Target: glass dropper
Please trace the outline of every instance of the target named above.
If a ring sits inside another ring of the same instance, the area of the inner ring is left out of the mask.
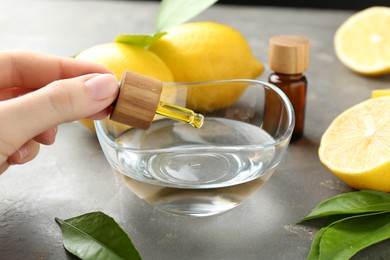
[[[204,119],[203,115],[194,112],[193,110],[186,108],[178,106],[162,101],[160,101],[156,111],[157,114],[167,117],[171,119],[179,121],[190,124],[191,125],[196,128],[200,128],[203,125]]]
[[[119,84],[120,88],[119,94],[116,100],[113,104],[113,110],[110,116],[111,120],[115,121],[145,130],[149,128],[156,113],[168,118],[189,124],[196,128],[200,128],[203,124],[204,119],[203,115],[196,113],[190,109],[165,102],[160,100],[162,89],[162,82],[152,78],[136,73],[129,71],[125,71],[123,74]]]

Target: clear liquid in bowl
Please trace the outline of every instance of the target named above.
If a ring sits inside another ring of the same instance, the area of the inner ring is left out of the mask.
[[[191,126],[169,120],[161,120],[154,122],[148,131],[130,129],[120,135],[115,142],[123,148],[117,150],[119,164],[115,169],[116,175],[121,184],[120,188],[122,199],[127,199],[129,190],[148,203],[164,211],[173,213],[200,216],[212,215],[233,208],[239,204],[261,186],[271,174],[274,168],[270,166],[275,156],[275,147],[268,145],[274,143],[274,139],[259,127],[250,124],[228,119],[218,118],[207,118],[202,128],[196,129]]]
[[[239,184],[261,176],[275,156],[275,147],[266,144],[272,144],[275,140],[259,127],[245,123],[228,119],[216,118],[207,118],[204,125],[201,129],[195,129],[190,126],[170,120],[161,120],[154,123],[148,131],[143,131],[136,129],[130,129],[120,135],[115,141],[122,147],[131,149],[118,149],[118,154],[120,165],[119,170],[127,176],[140,180],[164,186],[183,188],[209,188],[224,187]]]

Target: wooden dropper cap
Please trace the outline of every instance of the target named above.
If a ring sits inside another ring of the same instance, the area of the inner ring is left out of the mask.
[[[113,110],[110,116],[111,120],[145,130],[149,128],[154,117],[159,103],[162,90],[162,82],[152,78],[136,73],[129,71],[125,71],[122,76],[119,94],[116,101],[113,104]]]
[[[295,35],[278,35],[270,38],[269,45],[269,65],[272,70],[279,73],[286,74],[298,74],[302,73],[307,70],[309,61],[309,41],[306,37]]]

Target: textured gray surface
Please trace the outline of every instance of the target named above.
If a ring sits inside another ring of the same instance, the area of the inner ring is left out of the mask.
[[[73,258],[63,249],[60,230],[53,217],[67,218],[93,211],[102,210],[116,219],[131,237],[144,259],[304,259],[308,253],[317,226],[298,226],[293,223],[304,216],[318,203],[337,194],[352,190],[331,174],[318,160],[317,151],[321,136],[335,116],[352,105],[369,97],[371,90],[389,87],[390,77],[370,78],[355,74],[343,66],[335,56],[332,43],[335,30],[352,12],[341,11],[261,7],[216,6],[199,15],[195,20],[211,20],[229,25],[239,30],[248,40],[255,54],[266,65],[268,40],[271,35],[282,33],[301,34],[311,38],[311,55],[310,68],[307,74],[309,85],[307,100],[305,135],[303,139],[290,145],[287,155],[271,179],[260,189],[239,207],[221,215],[203,218],[182,217],[164,214],[151,208],[135,197],[124,213],[121,209],[115,190],[115,180],[94,136],[78,123],[70,123],[60,127],[55,146],[43,147],[37,159],[25,165],[13,167],[0,177],[0,259],[62,259]],[[0,5],[0,50],[24,49],[65,56],[69,56],[98,43],[110,42],[118,33],[153,33],[158,7],[156,3],[123,1],[35,1],[1,0]],[[387,259],[390,253],[388,241],[364,250],[355,259]],[[271,71],[266,66],[266,72],[259,78],[264,80]]]

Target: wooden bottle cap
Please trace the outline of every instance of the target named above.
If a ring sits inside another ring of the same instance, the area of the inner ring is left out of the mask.
[[[110,116],[111,120],[145,130],[149,128],[154,117],[159,103],[162,90],[162,82],[152,78],[136,73],[129,71],[125,71],[122,76],[120,89],[118,97],[113,106],[113,110]]]
[[[285,74],[295,74],[302,73],[307,70],[309,61],[309,41],[306,37],[295,35],[279,35],[271,37],[269,44],[269,66],[273,71]]]

